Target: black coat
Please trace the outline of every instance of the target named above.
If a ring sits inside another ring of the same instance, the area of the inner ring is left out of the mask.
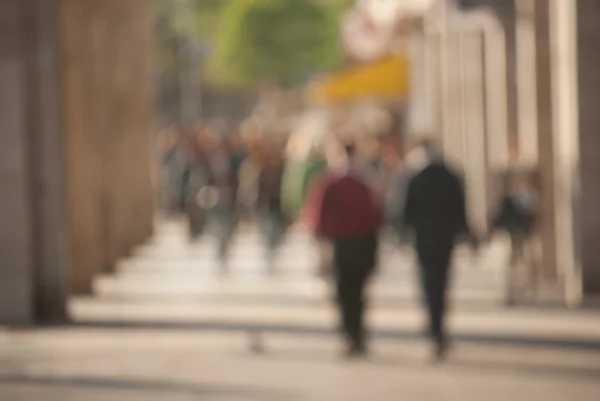
[[[414,231],[417,248],[417,252],[438,252],[445,253],[451,251],[458,236],[469,233],[467,220],[464,189],[460,178],[442,163],[433,163],[411,177],[408,184],[403,216],[404,224]]]

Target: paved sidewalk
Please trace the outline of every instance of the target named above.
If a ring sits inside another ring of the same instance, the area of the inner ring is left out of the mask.
[[[315,279],[316,249],[309,235],[298,231],[288,234],[279,259],[279,275],[273,278],[266,275],[260,234],[250,227],[244,228],[233,242],[230,277],[220,278],[217,272],[214,240],[208,236],[195,243],[188,242],[182,225],[167,223],[158,226],[155,238],[119,264],[116,274],[100,277],[96,283],[96,294],[92,297],[73,299],[70,306],[71,315],[79,324],[105,327],[148,326],[168,328],[184,327],[224,332],[265,331],[267,336],[273,333],[330,335],[337,317],[330,301],[330,288],[321,280]],[[450,319],[450,328],[458,339],[488,343],[553,343],[560,345],[600,346],[600,313],[568,310],[520,308],[509,310],[502,306],[503,285],[502,250],[491,249],[476,261],[459,252],[456,261],[452,296],[453,312]],[[378,275],[370,289],[369,325],[380,338],[411,338],[420,335],[424,324],[413,259],[411,253],[384,246]]]
[[[314,277],[315,250],[308,236],[294,232],[287,239],[279,264],[281,271],[277,277],[265,276],[260,236],[248,229],[237,237],[232,256],[232,276],[220,280],[215,273],[214,245],[208,237],[193,245],[187,242],[181,225],[161,225],[155,239],[119,265],[116,274],[97,279],[95,296],[71,299],[70,307],[75,326],[27,330],[0,330],[0,401],[339,401],[598,401],[600,392],[600,316],[597,312],[526,308],[508,310],[502,307],[503,279],[500,255],[489,254],[477,264],[465,255],[458,255],[452,296],[454,308],[450,322],[455,340],[448,363],[434,366],[428,363],[429,346],[420,334],[423,320],[410,254],[388,250],[371,291],[370,327],[375,332],[370,360],[349,363],[338,358],[340,343],[333,331],[335,319],[328,286]]]
[[[597,401],[600,393],[600,352],[592,350],[574,350],[555,348],[492,347],[469,344],[457,346],[446,364],[434,366],[427,363],[427,345],[421,341],[375,342],[371,360],[349,363],[337,357],[338,345],[332,338],[308,338],[304,336],[271,336],[266,354],[259,355],[251,353],[243,336],[233,334],[203,335],[188,331],[67,329],[0,333],[0,399],[10,401],[190,401],[194,400],[211,401],[278,401],[283,400],[316,401],[342,400],[346,401],[389,400],[424,401]]]

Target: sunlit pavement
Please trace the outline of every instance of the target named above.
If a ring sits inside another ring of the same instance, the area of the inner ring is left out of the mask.
[[[280,273],[275,277],[265,276],[259,235],[247,228],[237,237],[232,256],[230,277],[218,277],[210,238],[189,245],[181,225],[161,224],[154,240],[119,265],[115,275],[98,278],[94,297],[73,299],[70,308],[75,324],[66,328],[0,331],[0,400],[93,400],[178,400],[424,400],[504,400],[550,401],[561,400],[597,401],[600,393],[600,315],[593,311],[570,311],[553,308],[521,308],[509,310],[502,307],[502,259],[500,250],[488,250],[476,261],[463,254],[457,257],[453,294],[454,306],[451,323],[455,341],[448,361],[440,365],[429,364],[428,345],[421,335],[423,320],[414,278],[414,264],[407,252],[387,251],[378,276],[371,289],[370,325],[372,329],[371,356],[367,361],[348,362],[339,357],[341,345],[334,333],[335,317],[327,285],[314,277],[315,251],[308,236],[299,232],[290,234],[279,261]]]
[[[240,334],[216,334],[187,331],[106,330],[71,329],[23,333],[7,333],[0,335],[0,354],[2,361],[0,372],[0,400],[88,401],[122,400],[142,401],[225,400],[415,400],[424,401],[452,400],[597,401],[600,390],[600,352],[591,350],[496,346],[492,347],[468,343],[457,345],[449,361],[441,366],[427,363],[426,344],[419,341],[379,341],[374,344],[373,355],[368,361],[347,363],[337,357],[338,345],[332,338],[311,338],[289,335],[267,337],[265,354],[253,354],[248,348],[247,338]]]
[[[206,330],[233,331],[257,330],[292,334],[299,332],[315,335],[331,333],[335,320],[335,312],[331,304],[331,293],[327,283],[315,277],[317,253],[309,235],[300,231],[290,232],[277,263],[279,273],[275,277],[267,276],[260,235],[251,227],[244,227],[233,241],[229,277],[220,277],[215,257],[214,240],[209,236],[193,244],[187,240],[183,224],[163,223],[158,225],[156,236],[149,244],[135,251],[133,255],[120,263],[115,274],[97,278],[95,296],[75,299],[70,303],[71,315],[79,325],[117,327],[142,325],[177,328],[181,326]],[[504,282],[502,249],[485,249],[476,259],[464,251],[457,254],[453,278],[451,328],[458,338],[489,340],[507,339],[527,341],[597,342],[600,335],[600,315],[592,312],[531,308],[507,309],[503,307]],[[378,274],[370,288],[370,325],[377,337],[415,337],[422,332],[423,320],[413,258],[408,251],[384,245]]]

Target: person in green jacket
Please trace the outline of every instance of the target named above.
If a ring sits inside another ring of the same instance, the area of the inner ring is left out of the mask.
[[[316,146],[311,143],[307,152],[305,149],[294,149],[286,165],[283,177],[282,189],[282,193],[281,197],[283,210],[289,220],[294,222],[298,218],[301,212],[308,192],[315,178],[322,174],[327,169],[327,163],[325,158]]]

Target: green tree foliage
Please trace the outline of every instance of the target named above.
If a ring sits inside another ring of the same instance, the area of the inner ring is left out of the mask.
[[[202,69],[198,67],[197,53],[210,38],[205,38],[200,28],[204,27],[196,17],[203,15],[208,22],[214,20],[218,17],[219,9],[216,4],[221,0],[154,0],[153,3],[155,16],[154,21],[156,82],[159,96],[159,106],[163,119],[168,123],[178,121],[180,115],[181,79],[183,75],[190,76],[197,74],[196,80],[200,80]],[[209,3],[214,3],[211,8]]]
[[[285,85],[301,82],[312,74],[333,68],[340,64],[339,35],[340,1],[331,3],[315,0],[230,0],[225,5],[217,32],[216,44],[209,68],[209,77],[223,83],[235,85],[253,85],[265,79],[275,79]]]
[[[200,40],[207,43],[212,43],[216,36],[218,27],[224,7],[228,4],[228,0],[194,0],[197,13],[197,31],[200,36]]]

